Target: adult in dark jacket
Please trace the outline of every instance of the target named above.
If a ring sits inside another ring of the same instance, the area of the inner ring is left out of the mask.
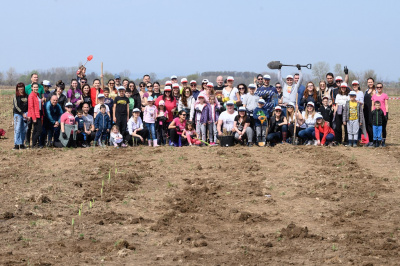
[[[301,96],[300,104],[302,108],[299,107],[300,110],[304,110],[308,102],[313,102],[315,106],[315,109],[318,110],[319,108],[319,104],[317,91],[313,82],[308,82],[306,88]]]
[[[374,145],[373,141],[374,137],[373,135],[372,116],[372,111],[371,113],[372,107],[372,97],[376,92],[375,86],[374,83],[374,79],[370,77],[369,79],[368,77],[367,84],[368,88],[364,95],[364,103],[363,108],[365,123],[367,134],[368,134],[369,142],[366,146],[369,147],[373,147]]]
[[[18,83],[16,86],[16,94],[13,99],[13,105],[14,127],[14,143],[15,145],[13,149],[16,150],[21,149],[25,149],[24,142],[27,129],[27,123],[28,101],[28,96],[25,91],[25,85],[22,83]]]
[[[133,109],[137,108],[140,109],[141,109],[141,97],[139,91],[137,90],[134,82],[130,81],[128,84],[128,88],[130,88],[132,92],[132,94],[131,98],[135,99],[134,100],[134,105]]]
[[[273,116],[271,118],[269,123],[268,134],[266,140],[268,142],[270,142],[270,146],[274,146],[276,142],[282,142],[280,141],[286,142],[287,132],[287,121],[286,117],[282,115],[282,109],[280,106],[276,106],[278,107],[275,107],[275,112]]]
[[[63,94],[63,92],[65,88],[65,85],[61,80],[56,83],[56,88],[52,94],[51,93],[47,99],[47,101],[51,101],[50,100],[53,95],[56,95],[58,99],[58,103],[62,109],[63,112],[65,112],[65,105],[68,101],[67,97]]]
[[[61,124],[60,119],[62,114],[64,113],[61,107],[58,103],[58,99],[56,95],[53,95],[50,99],[50,101],[46,102],[45,107],[44,105],[45,117],[44,122],[45,132],[47,132],[47,134],[42,133],[41,144],[44,145],[44,141],[47,135],[47,145],[49,147],[53,146],[53,143],[59,141],[60,129]]]
[[[327,124],[332,127],[333,113],[332,107],[329,104],[329,98],[328,96],[324,96],[322,100],[322,104],[318,110],[322,116],[325,121],[329,123]]]

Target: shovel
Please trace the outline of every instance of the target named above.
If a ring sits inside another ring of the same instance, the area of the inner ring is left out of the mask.
[[[267,66],[271,69],[279,69],[280,66],[288,66],[297,67],[297,65],[293,65],[283,64],[279,61],[273,61],[269,62]],[[309,64],[305,65],[300,65],[300,67],[307,67],[305,68],[310,69],[312,68],[312,64]]]
[[[259,116],[259,119],[261,123],[261,127],[262,126],[266,119],[266,116]],[[258,145],[261,147],[265,146],[265,142],[258,142]]]

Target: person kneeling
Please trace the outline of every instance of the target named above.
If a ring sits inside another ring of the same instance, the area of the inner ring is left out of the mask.
[[[55,143],[55,146],[60,147],[71,147],[76,148],[77,146],[76,141],[77,127],[74,115],[72,113],[73,104],[72,103],[68,103],[65,105],[66,111],[60,118],[61,124],[61,136],[59,139],[61,143],[61,145]]]
[[[247,146],[251,147],[252,146],[253,146],[252,142],[253,138],[253,131],[251,127],[250,126],[250,117],[247,116],[245,107],[241,106],[239,109],[238,115],[235,118],[233,126],[233,130],[235,139],[241,143],[243,145],[245,144],[244,140],[246,137],[248,141]]]
[[[286,141],[287,129],[287,120],[285,116],[282,116],[282,110],[280,106],[276,106],[274,115],[271,117],[269,125],[267,138],[267,142],[270,142],[271,147],[275,146],[276,143],[281,142],[282,142],[282,140]]]
[[[126,142],[130,145],[137,146],[140,144],[144,144],[145,139],[148,137],[148,131],[143,125],[142,119],[140,117],[140,112],[141,112],[138,108],[134,108],[132,112],[132,117],[129,119],[128,124],[128,133],[129,133],[126,137]]]
[[[316,117],[315,132],[315,137],[317,141],[317,145],[320,146],[327,145],[331,144],[334,139],[335,135],[334,134],[334,130],[330,127],[328,122],[326,122],[320,114],[316,114],[315,119]]]

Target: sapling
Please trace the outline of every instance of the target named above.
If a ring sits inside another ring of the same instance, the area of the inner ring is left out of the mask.
[[[102,199],[103,192],[103,188],[101,188],[101,197]]]
[[[79,216],[81,216],[81,209],[79,209],[79,213],[78,211]]]
[[[74,218],[72,218],[72,224],[71,222],[72,226],[72,236],[74,233]]]

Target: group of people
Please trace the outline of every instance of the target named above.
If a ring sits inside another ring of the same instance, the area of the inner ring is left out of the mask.
[[[224,137],[233,138],[238,143],[249,146],[273,146],[279,143],[287,143],[311,145],[347,145],[354,147],[361,144],[361,140],[369,139],[365,146],[374,147],[385,146],[386,132],[388,117],[388,97],[383,91],[383,84],[368,78],[368,89],[363,93],[357,80],[348,85],[348,68],[344,68],[345,78],[328,73],[325,80],[320,81],[317,88],[312,81],[303,86],[301,68],[298,64],[298,73],[282,78],[281,66],[278,70],[278,82],[272,85],[270,76],[258,74],[253,83],[248,85],[242,83],[234,86],[234,77],[217,77],[215,85],[207,79],[203,79],[198,87],[196,80],[181,79],[179,85],[177,76],[172,76],[164,85],[163,92],[159,81],[152,82],[150,75],[145,75],[137,88],[135,83],[116,75],[107,82],[107,87],[103,87],[99,79],[95,79],[90,87],[85,76],[86,69],[82,66],[78,71],[77,78],[71,80],[69,89],[65,90],[65,83],[61,80],[55,83],[55,89],[51,91],[52,84],[47,79],[39,83],[37,74],[31,74],[31,84],[18,83],[13,101],[14,129],[14,149],[53,147],[82,147],[111,145],[117,147],[134,146],[144,144],[155,147],[161,145],[188,146],[217,145]]]

